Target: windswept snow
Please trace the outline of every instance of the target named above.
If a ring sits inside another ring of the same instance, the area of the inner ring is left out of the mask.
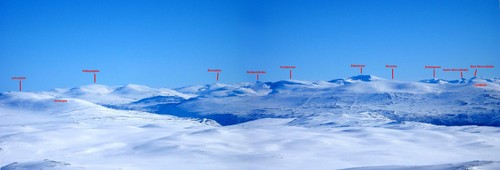
[[[146,86],[131,84],[119,87],[117,86],[108,86],[96,84],[92,84],[74,88],[66,89],[55,89],[42,93],[58,97],[72,98],[76,98],[85,100],[99,104],[106,105],[114,105],[127,104],[144,98],[156,96],[174,96],[186,99],[193,97],[193,95],[184,94],[174,90],[162,88],[158,89],[151,88]]]
[[[335,120],[339,114],[349,115],[367,112],[373,115],[377,115],[388,118],[395,122],[412,121],[443,125],[467,125],[500,126],[500,82],[495,79],[482,79],[474,78],[462,83],[452,83],[453,81],[441,81],[441,83],[408,82],[384,79],[369,75],[361,75],[343,79],[338,79],[327,82],[321,81],[315,82],[291,80],[287,81],[249,83],[237,85],[229,85],[217,84],[202,86],[195,86],[198,91],[190,87],[177,89],[196,96],[187,100],[170,100],[170,102],[160,102],[154,103],[154,97],[121,108],[124,109],[134,109],[163,114],[167,114],[184,117],[193,117],[213,119],[223,125],[230,125],[263,118],[300,118],[315,117],[319,115],[330,116],[330,120]],[[486,84],[486,86],[478,87],[474,84]]]
[[[342,169],[345,170],[378,170],[382,169],[387,170],[423,170],[421,169],[429,170],[433,170],[454,169],[458,169],[462,170],[469,169],[482,169],[487,167],[488,168],[494,168],[492,167],[500,168],[500,162],[484,161],[470,161],[472,162],[468,162],[449,164],[432,165],[420,166],[400,166],[396,165],[390,166],[380,166],[364,167],[352,168]]]
[[[500,165],[500,120],[499,116],[500,98],[500,81],[496,79],[475,78],[457,81],[437,80],[417,82],[409,82],[388,80],[368,75],[362,75],[328,81],[309,81],[287,80],[275,82],[260,82],[229,85],[219,83],[171,89],[157,89],[139,85],[112,86],[90,85],[66,89],[56,89],[44,92],[0,92],[0,166],[2,170],[21,169],[336,169],[498,169]],[[55,103],[54,99],[65,99],[67,103]],[[479,87],[473,85],[478,83],[488,85]]]

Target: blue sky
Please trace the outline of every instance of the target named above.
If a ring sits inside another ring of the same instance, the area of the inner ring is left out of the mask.
[[[255,76],[246,74],[246,70],[266,70],[268,74],[260,76],[262,81],[275,81],[288,78],[288,71],[280,69],[279,65],[296,65],[293,78],[304,80],[327,80],[358,75],[358,69],[349,68],[349,64],[365,64],[364,73],[390,79],[390,70],[385,68],[385,64],[398,64],[395,79],[413,81],[430,78],[433,71],[424,69],[424,65],[440,65],[447,68],[467,68],[471,64],[500,66],[500,9],[498,0],[332,0],[325,1],[285,0],[278,1],[266,0],[235,1],[231,0],[167,1],[87,0],[83,1],[61,0],[1,0],[0,8],[0,91],[17,90],[17,83],[9,78],[13,76],[24,76],[28,78],[23,84],[26,91],[45,90],[60,87],[73,87],[92,83],[92,75],[80,71],[84,69],[100,69],[97,79],[98,83],[110,85],[139,84],[155,87],[177,87],[196,84],[214,83],[216,73],[208,73],[207,68],[222,69],[220,82],[227,83],[254,81]],[[479,70],[479,76],[500,77],[500,71],[496,68]],[[460,74],[438,71],[438,77],[446,79],[457,79]],[[464,75],[472,77],[472,70]]]

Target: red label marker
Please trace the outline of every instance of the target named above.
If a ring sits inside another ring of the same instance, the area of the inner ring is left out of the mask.
[[[360,74],[363,74],[363,68],[366,66],[363,64],[351,64],[350,67],[358,68],[359,66],[360,70]]]
[[[431,68],[433,69],[433,78],[437,77],[436,76],[435,68],[436,69],[437,68],[441,68],[441,66],[425,66],[426,69]]]
[[[15,80],[19,80],[19,90],[21,93],[22,89],[22,80],[25,80],[27,78],[25,77],[12,77],[11,79]]]
[[[479,87],[484,87],[488,85],[486,84],[474,84],[474,86]]]
[[[82,70],[82,72],[84,72],[93,73],[94,81],[95,84],[96,82],[96,73],[101,71],[97,70]]]
[[[219,79],[219,73],[223,70],[217,69],[208,69],[208,72],[216,72],[216,81],[220,80]]]
[[[495,67],[492,65],[470,65],[470,68],[475,68],[474,75],[474,77],[476,77],[478,69],[479,68],[485,68],[490,69]]]
[[[393,80],[394,78],[394,68],[397,68],[397,65],[386,65],[386,68],[391,68],[392,72],[391,76]]]
[[[292,79],[292,69],[295,69],[297,67],[295,66],[280,66],[280,68],[285,69],[289,69],[289,78]]]
[[[60,103],[64,103],[69,102],[67,100],[63,100],[57,99],[59,100],[54,100],[54,102]]]
[[[463,72],[467,72],[469,70],[465,68],[444,68],[443,71],[448,72],[460,72],[460,77],[462,80],[463,76]]]
[[[258,82],[259,78],[259,74],[266,74],[266,72],[264,71],[247,71],[247,74],[256,74],[256,79]]]

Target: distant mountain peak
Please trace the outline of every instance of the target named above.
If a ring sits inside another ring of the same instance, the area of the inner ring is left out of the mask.
[[[359,81],[370,82],[376,80],[384,80],[381,78],[376,76],[370,75],[356,75],[358,76],[353,76],[346,79],[348,81]]]

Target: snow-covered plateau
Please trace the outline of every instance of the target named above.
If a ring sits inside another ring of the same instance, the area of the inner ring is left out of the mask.
[[[233,84],[214,84],[190,86],[173,89],[145,87],[141,85],[109,86],[96,84],[66,89],[62,88],[39,92],[0,92],[0,170],[23,169],[251,169],[349,169],[355,170],[392,169],[500,169],[500,78],[474,78],[449,81],[434,79],[411,82],[384,79],[369,75],[360,75],[349,78],[326,81],[308,81],[290,80]],[[68,102],[53,102],[62,99]]]

